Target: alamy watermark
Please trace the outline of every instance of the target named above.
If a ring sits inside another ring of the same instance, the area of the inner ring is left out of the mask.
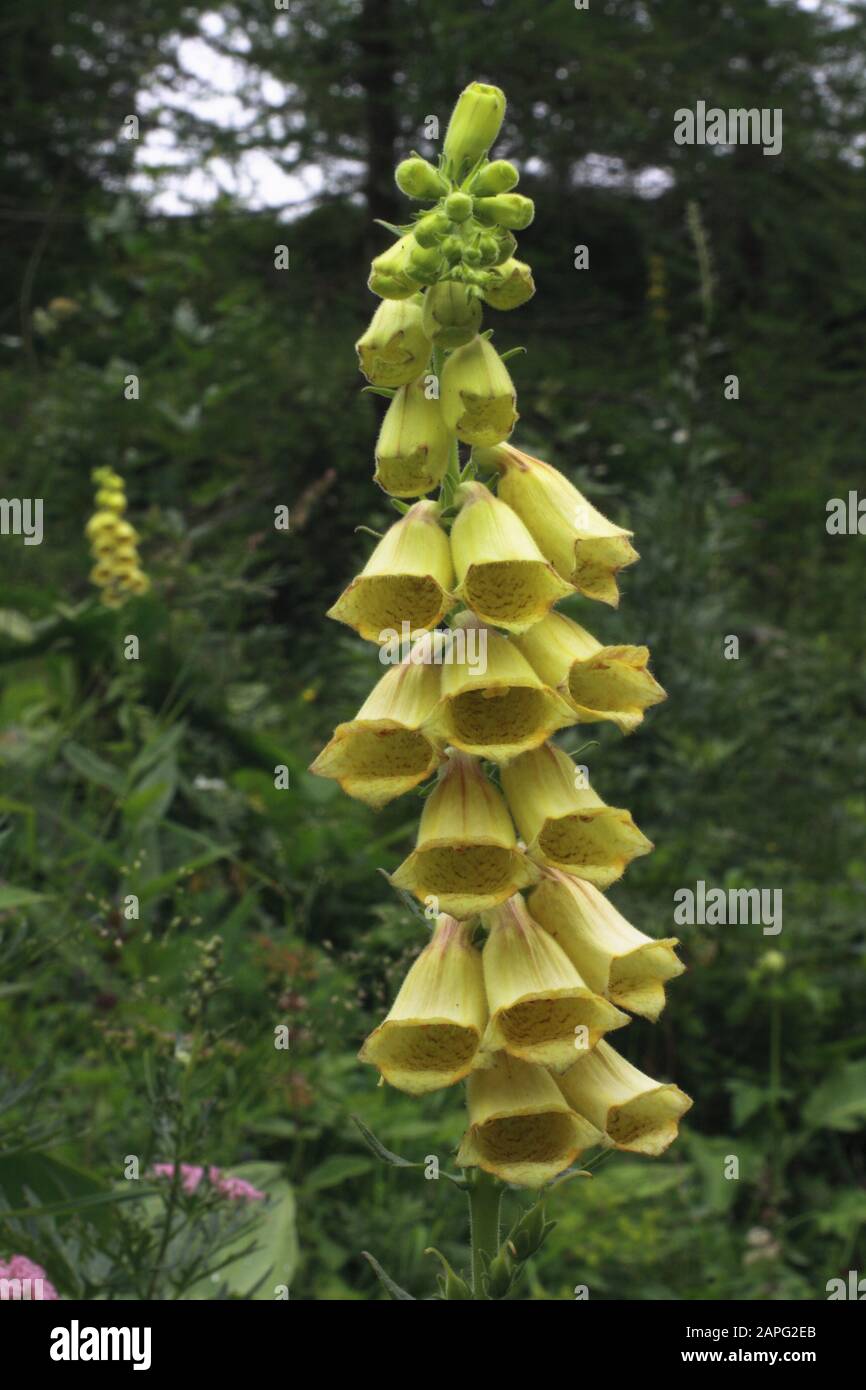
[[[5,536],[11,535],[23,536],[25,545],[40,545],[43,539],[43,499],[0,498],[0,535]]]
[[[390,627],[379,632],[379,662],[384,665],[407,663],[417,665],[466,665],[475,673],[483,675],[487,669],[487,628],[472,626],[450,630],[435,629],[431,632],[413,632],[409,620],[402,620],[400,633]]]
[[[674,893],[674,922],[678,925],[696,925],[741,924],[762,925],[764,935],[776,935],[781,932],[783,923],[782,889],[737,889],[707,888],[705,881],[699,880],[694,888],[679,888]]]
[[[763,155],[775,156],[782,152],[783,113],[781,108],[708,108],[706,101],[698,100],[695,109],[680,108],[674,112],[674,141],[679,145],[763,145]]]

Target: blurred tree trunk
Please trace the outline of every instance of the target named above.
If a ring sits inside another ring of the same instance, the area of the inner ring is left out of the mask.
[[[367,150],[367,167],[363,190],[371,216],[397,221],[401,216],[393,175],[398,127],[394,102],[394,80],[397,58],[392,0],[364,0],[359,20],[358,42],[361,56],[358,78],[364,90],[364,116]],[[373,227],[368,239],[371,256],[383,249],[382,232]]]

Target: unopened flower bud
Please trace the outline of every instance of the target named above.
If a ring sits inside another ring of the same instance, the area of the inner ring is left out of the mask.
[[[496,238],[490,235],[485,235],[480,238],[478,242],[478,248],[481,264],[487,266],[492,266],[496,264],[500,254],[500,246]]]
[[[408,270],[409,255],[418,246],[412,234],[407,234],[373,260],[368,285],[372,292],[383,298],[399,300],[408,298],[417,292],[420,282],[412,278]]]
[[[508,192],[516,186],[519,180],[519,175],[514,165],[505,160],[496,160],[485,166],[472,180],[470,191],[476,197],[492,196]]]
[[[445,258],[449,265],[454,265],[460,262],[463,257],[464,245],[460,238],[452,235],[446,238],[442,244],[442,251]]]
[[[501,227],[493,227],[490,234],[496,238],[499,248],[498,254],[493,264],[497,266],[501,265],[512,259],[517,249],[517,242],[511,231]]]
[[[472,342],[456,350],[446,363],[442,373],[441,390],[442,408],[446,423],[464,443],[486,445],[506,439],[512,431],[517,419],[515,388],[506,367],[496,350],[485,338],[477,336]]]
[[[461,94],[454,108],[446,133],[443,149],[446,164],[454,177],[458,178],[484,156],[498,136],[504,118],[506,106],[505,94],[496,86],[476,82],[469,85]]]
[[[516,259],[510,259],[493,271],[484,293],[485,301],[498,310],[510,310],[519,307],[530,299],[535,294],[535,287],[530,266]]]
[[[455,191],[447,197],[444,203],[444,211],[452,222],[463,223],[472,215],[473,207],[473,201],[470,196],[459,191]]]
[[[491,197],[476,198],[474,202],[474,212],[477,219],[486,225],[494,224],[516,230],[522,230],[529,226],[533,220],[535,209],[531,199],[516,193],[506,193]]]
[[[422,326],[422,304],[420,298],[403,301],[383,300],[377,309],[368,327],[356,344],[360,369],[371,384],[388,388],[402,386],[413,380],[424,371],[430,356],[431,344]]]
[[[411,198],[421,200],[437,200],[447,191],[447,184],[432,164],[420,157],[415,156],[401,162],[397,167],[395,173],[395,180],[402,193]]]
[[[442,273],[445,263],[440,250],[436,247],[424,248],[416,245],[411,252],[408,265],[409,273],[418,283],[428,285],[436,283]]]
[[[474,338],[481,324],[482,316],[481,302],[475,297],[471,297],[464,286],[454,281],[444,281],[431,287],[424,298],[423,319],[423,330],[426,335],[437,347],[451,349],[462,346]]]
[[[436,246],[447,232],[450,224],[449,219],[442,211],[434,211],[419,219],[413,229],[413,235],[418,245],[425,248]]]

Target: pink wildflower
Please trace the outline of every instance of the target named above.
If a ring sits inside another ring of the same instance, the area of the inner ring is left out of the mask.
[[[43,1268],[23,1255],[13,1255],[6,1261],[0,1259],[0,1300],[59,1300],[59,1295],[47,1277]]]
[[[233,1177],[223,1177],[221,1170],[212,1164],[206,1171],[207,1182],[222,1195],[234,1200],[264,1200],[267,1194],[257,1189],[244,1179]],[[185,1192],[192,1194],[197,1190],[205,1176],[205,1168],[199,1165],[181,1164],[181,1183]],[[152,1170],[153,1176],[172,1178],[175,1170],[172,1163],[155,1164]]]

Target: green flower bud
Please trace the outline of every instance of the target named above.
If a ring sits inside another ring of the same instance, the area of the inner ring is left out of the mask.
[[[385,299],[378,307],[368,327],[356,344],[360,369],[371,384],[383,387],[399,387],[413,380],[423,372],[429,361],[431,343],[423,328],[423,301],[418,296],[400,302]]]
[[[477,246],[473,245],[466,245],[463,251],[463,260],[468,264],[472,266],[476,266],[481,264],[481,253]]]
[[[515,1224],[508,1238],[515,1250],[517,1259],[523,1262],[538,1251],[548,1232],[548,1225],[546,1221],[543,1204],[539,1202],[524,1212]]]
[[[446,425],[464,443],[481,446],[490,446],[507,438],[511,433],[517,420],[515,388],[505,365],[492,345],[483,337],[477,336],[472,342],[455,350],[445,363],[441,380],[441,406]]]
[[[435,1255],[440,1261],[442,1272],[438,1277],[438,1281],[442,1298],[446,1300],[459,1300],[464,1301],[473,1299],[473,1294],[469,1286],[464,1279],[455,1272],[444,1255],[432,1246],[423,1253]]]
[[[487,1273],[487,1293],[491,1300],[504,1299],[512,1285],[513,1277],[513,1263],[506,1245],[503,1245],[497,1255],[490,1263]]]
[[[427,398],[423,377],[399,389],[390,404],[384,418],[377,443],[375,481],[392,496],[410,498],[424,496],[440,483],[448,466],[452,437],[447,429],[439,400]]]
[[[450,224],[449,218],[442,211],[436,211],[427,214],[418,220],[413,229],[413,234],[418,245],[424,248],[429,248],[438,244],[447,232]]]
[[[491,197],[476,198],[474,202],[474,214],[479,221],[488,225],[495,224],[516,230],[522,230],[530,225],[534,217],[535,208],[532,200],[516,193],[506,193]]]
[[[384,252],[373,260],[368,285],[372,292],[383,298],[398,300],[408,298],[417,292],[420,282],[412,279],[408,272],[409,255],[417,245],[411,233],[402,237]]]
[[[463,223],[472,215],[473,207],[473,200],[469,195],[456,190],[446,198],[443,207],[450,220],[456,223]]]
[[[424,248],[416,245],[409,256],[409,272],[418,283],[428,285],[434,284],[440,277],[445,267],[444,257],[438,247]]]
[[[516,259],[511,259],[490,272],[484,294],[485,301],[493,307],[500,310],[510,310],[519,307],[530,299],[535,294],[535,287],[530,266]]]
[[[480,238],[478,244],[478,248],[482,265],[491,265],[495,264],[500,254],[500,247],[499,243],[495,237],[491,235],[485,235]]]
[[[464,286],[454,281],[444,281],[431,287],[425,294],[422,320],[424,332],[437,347],[451,349],[462,346],[474,338],[481,324],[482,312],[480,301],[474,296],[470,296]]]
[[[499,253],[493,265],[501,265],[513,257],[517,249],[517,241],[511,232],[501,227],[494,227],[490,233],[496,237],[499,247]]]
[[[419,200],[437,200],[447,192],[448,185],[432,164],[418,156],[403,160],[395,169],[395,181],[402,192],[408,197]]]
[[[519,175],[514,165],[505,160],[496,160],[485,166],[474,178],[470,186],[471,193],[476,197],[491,196],[508,192],[516,186],[519,180]]]
[[[442,251],[449,265],[454,265],[460,262],[463,258],[464,244],[459,237],[453,236],[448,236],[442,244]]]
[[[499,87],[473,82],[461,94],[454,108],[446,133],[443,148],[445,161],[454,178],[458,179],[486,153],[497,137],[503,122],[506,106],[505,95]]]

